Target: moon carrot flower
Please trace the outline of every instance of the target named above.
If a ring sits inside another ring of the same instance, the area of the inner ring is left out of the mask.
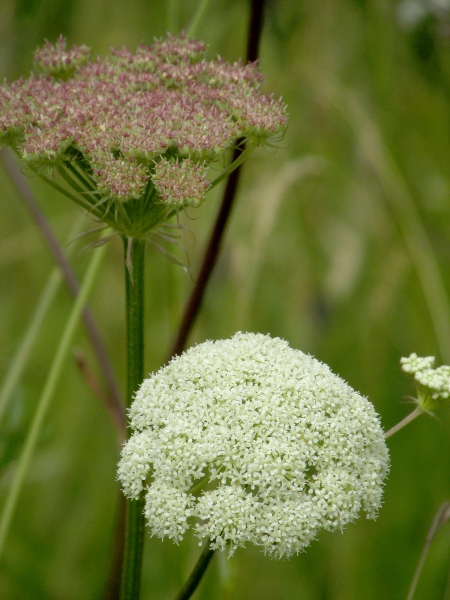
[[[117,475],[128,498],[136,498],[143,492],[146,497],[145,515],[152,534],[178,542],[190,528],[200,540],[209,539],[212,549],[227,549],[231,555],[237,548],[251,542],[273,557],[291,556],[307,547],[321,529],[332,530],[341,529],[364,511],[368,518],[374,518],[380,506],[384,481],[389,467],[388,453],[377,415],[371,403],[316,359],[290,347],[285,341],[260,334],[239,333],[230,339],[203,343],[187,351],[144,381],[136,395],[129,414],[133,434],[123,449]]]

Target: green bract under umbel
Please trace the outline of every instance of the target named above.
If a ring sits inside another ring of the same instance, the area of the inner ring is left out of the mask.
[[[227,549],[231,554],[238,547],[252,542],[273,557],[291,556],[307,547],[321,529],[340,530],[363,510],[373,519],[380,507],[384,480],[390,465],[382,429],[372,404],[316,359],[288,346],[287,342],[260,334],[238,333],[231,339],[204,343],[190,349],[143,382],[130,409],[130,424],[134,433],[124,446],[118,472],[125,494],[136,499],[144,490],[146,497],[145,514],[152,534],[178,542],[189,528],[202,540],[209,539],[212,549]]]
[[[119,231],[131,237],[142,237],[179,208],[200,205],[210,185],[206,175],[208,166],[219,158],[240,140],[252,145],[265,144],[272,138],[283,135],[288,120],[282,101],[260,93],[262,77],[255,64],[228,63],[219,58],[213,62],[204,59],[205,45],[197,41],[170,36],[149,46],[140,46],[134,53],[125,48],[113,50],[108,57],[91,60],[89,48],[83,46],[67,49],[65,40],[61,37],[54,46],[48,42],[34,54],[37,74],[0,86],[0,146],[10,145],[30,168],[41,173],[54,184],[56,172],[64,179],[63,189],[81,205]]]
[[[438,367],[434,367],[435,361],[435,357],[431,356],[421,357],[414,353],[409,356],[401,358],[402,370],[414,377],[414,382],[416,386],[417,396],[414,400],[420,410],[432,412],[450,404],[450,366],[445,365]]]

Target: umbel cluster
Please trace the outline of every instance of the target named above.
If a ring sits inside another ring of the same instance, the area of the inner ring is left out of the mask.
[[[177,208],[200,205],[210,184],[205,172],[213,161],[219,169],[224,167],[223,154],[239,142],[255,145],[264,144],[283,135],[287,122],[286,109],[282,102],[260,92],[262,77],[255,64],[229,63],[220,58],[211,61],[205,59],[206,45],[195,40],[170,36],[149,46],[140,45],[135,53],[125,48],[113,49],[107,57],[92,59],[90,49],[84,45],[68,49],[63,37],[54,44],[47,42],[34,53],[35,68],[29,77],[0,85],[0,146],[10,145],[30,168],[49,178],[57,172],[63,177],[67,194],[95,215],[128,236],[142,236]]]
[[[145,514],[152,534],[178,542],[190,528],[200,540],[208,540],[212,549],[226,549],[231,554],[239,547],[251,542],[273,557],[291,556],[307,547],[321,529],[340,530],[363,510],[372,519],[380,508],[384,479],[389,469],[389,459],[382,429],[372,404],[316,359],[290,347],[285,341],[260,334],[239,333],[229,340],[209,341],[190,349],[143,382],[130,409],[130,424],[134,433],[124,446],[118,473],[125,495],[136,499],[144,491],[146,498]]]

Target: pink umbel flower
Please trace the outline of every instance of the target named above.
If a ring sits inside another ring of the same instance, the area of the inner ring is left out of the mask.
[[[142,237],[180,208],[200,205],[210,185],[206,175],[208,165],[242,141],[251,146],[269,143],[283,135],[287,122],[286,109],[282,102],[261,92],[262,77],[256,64],[228,63],[219,58],[213,62],[204,58],[206,45],[194,40],[169,36],[148,46],[140,45],[134,53],[125,48],[115,49],[105,58],[90,59],[90,50],[85,46],[68,48],[62,37],[53,45],[48,42],[35,53],[36,75],[0,86],[0,146],[10,145],[30,168],[43,174],[50,180],[57,172],[81,205],[125,235]]]

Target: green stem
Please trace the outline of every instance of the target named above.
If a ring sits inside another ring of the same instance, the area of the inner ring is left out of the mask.
[[[186,37],[191,38],[195,36],[199,26],[203,18],[207,8],[210,0],[200,0],[199,5],[196,12],[193,17],[189,26],[187,29]]]
[[[2,385],[0,388],[0,422],[6,409],[11,396],[18,382],[30,355],[32,347],[37,337],[39,331],[50,306],[62,281],[62,275],[59,269],[55,268],[51,274],[45,287],[29,325],[18,349],[9,367]]]
[[[227,168],[227,169],[211,182],[210,189],[214,187],[219,183],[225,179],[234,171],[248,158],[255,148],[256,147],[252,145],[247,145],[239,155],[236,160],[233,161]]]
[[[145,240],[124,237],[126,293],[127,354],[127,409],[131,406],[135,392],[143,381],[144,329],[144,270]],[[121,600],[135,600],[139,599],[144,535],[143,497],[138,500],[126,500],[125,544],[122,567]],[[132,432],[127,427],[127,440]]]
[[[92,287],[107,246],[103,245],[92,254],[92,258],[78,295],[75,301],[54,358],[44,389],[38,402],[36,411],[21,454],[18,463],[6,500],[0,521],[0,556],[4,548],[5,541],[17,503],[22,486],[33,456],[45,418],[48,412],[53,394],[62,371],[63,366],[71,347],[81,313]]]
[[[410,586],[406,600],[413,600],[419,579],[432,542],[438,530],[444,523],[450,519],[450,502],[444,502],[439,508],[434,518],[431,526],[427,535],[423,549],[417,566]]]
[[[0,422],[2,418],[12,393],[16,386],[29,359],[32,347],[35,341],[49,309],[63,279],[62,271],[56,267],[51,274],[41,296],[29,325],[18,349],[11,362],[4,380],[0,388]],[[71,240],[82,224],[82,222],[79,218],[76,222],[69,235],[69,240]],[[67,254],[69,257],[70,248]]]
[[[210,541],[208,539],[196,564],[187,581],[176,598],[176,600],[188,600],[195,591],[201,580],[213,556],[215,551],[210,548]]]
[[[99,194],[93,181],[86,172],[82,170],[82,166],[76,163],[74,164],[68,160],[65,164],[65,166],[79,181],[84,188],[93,195],[96,195],[98,200]]]
[[[94,213],[90,204],[82,200],[69,192],[50,178],[43,174],[37,173],[39,177],[52,187],[74,202],[80,206],[89,213],[99,218],[100,218],[101,214]]]
[[[417,417],[423,412],[418,406],[416,409],[401,421],[385,433],[385,439],[387,439],[393,435]]]

